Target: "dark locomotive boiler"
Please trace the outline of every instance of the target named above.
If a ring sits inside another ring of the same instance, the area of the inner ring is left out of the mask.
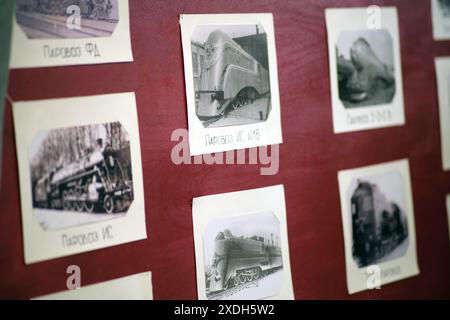
[[[352,227],[353,243],[353,256],[359,267],[364,267],[369,265],[375,263],[392,252],[408,238],[408,228],[405,213],[396,203],[389,201],[376,185],[366,181],[358,181],[358,185],[351,198]]]

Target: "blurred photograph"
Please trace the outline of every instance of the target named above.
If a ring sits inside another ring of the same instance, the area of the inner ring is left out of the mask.
[[[14,102],[12,106],[20,187],[20,200],[22,220],[25,264],[29,264],[147,238],[140,144],[135,94],[130,92],[123,93],[18,102]]]
[[[417,256],[414,215],[413,198],[410,175],[409,163],[407,159],[406,159],[339,171],[338,175],[345,254],[345,262],[347,281],[347,287],[349,294],[382,287],[387,284],[420,274]]]
[[[205,272],[206,292],[208,300],[237,299],[260,299],[276,294],[281,286],[283,277],[283,264],[280,237],[280,225],[278,220],[272,212],[262,212],[257,214],[238,216],[226,219],[219,219],[210,222],[205,232],[204,242],[205,256]]]
[[[33,214],[43,228],[49,230],[104,220],[125,214],[133,200],[133,190],[129,134],[119,122],[109,123],[57,129],[42,132],[36,136],[30,148],[30,161],[31,183],[33,190]]]
[[[367,106],[373,106],[392,103],[396,90],[395,71],[392,39],[387,30],[363,30],[361,31],[346,31],[341,33],[336,44],[336,59],[339,87],[339,97],[345,108],[355,108]]]
[[[255,25],[216,25],[198,26],[193,33],[191,40],[193,72],[196,102],[196,114],[205,127],[214,127],[238,125],[265,121],[269,115],[271,107],[270,92],[270,77],[268,69],[268,57],[267,36],[263,28],[259,23]]]
[[[112,35],[119,20],[119,15],[118,0],[16,0],[16,8],[15,13],[17,22],[29,39],[77,38],[108,37]]]

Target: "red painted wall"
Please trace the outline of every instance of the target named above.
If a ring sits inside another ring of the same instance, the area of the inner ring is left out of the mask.
[[[30,100],[136,91],[142,151],[148,239],[141,241],[26,266],[24,265],[17,164],[10,103],[6,105],[3,173],[0,197],[0,298],[28,298],[65,289],[67,265],[76,264],[82,268],[82,286],[148,270],[152,270],[155,299],[197,299],[191,208],[192,197],[267,186],[281,183],[285,185],[288,227],[293,282],[296,299],[327,298],[395,299],[400,298],[450,298],[450,248],[444,196],[450,192],[450,173],[442,171],[436,86],[433,57],[450,54],[450,42],[435,42],[432,38],[430,1],[392,0],[291,0],[287,1],[255,0],[225,0],[157,1],[131,0],[130,4],[132,45],[135,59],[134,63],[15,70],[11,72],[9,95],[14,100]],[[171,148],[176,144],[170,140],[172,130],[187,127],[187,120],[182,53],[178,20],[180,13],[227,13],[270,12],[274,14],[284,143],[280,147],[280,172],[274,176],[259,176],[259,165],[210,166],[206,165],[173,165],[170,158]],[[406,119],[406,126],[335,135],[332,131],[331,105],[324,9],[328,7],[368,6],[372,4],[398,6]],[[395,160],[408,157],[410,161],[415,213],[418,259],[421,272],[419,276],[388,285],[379,290],[347,296],[344,251],[337,178],[338,170]]]

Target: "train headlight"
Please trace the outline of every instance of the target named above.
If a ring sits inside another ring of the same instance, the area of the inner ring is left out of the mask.
[[[216,270],[215,273],[215,280],[218,281],[221,279],[221,276],[218,270]]]

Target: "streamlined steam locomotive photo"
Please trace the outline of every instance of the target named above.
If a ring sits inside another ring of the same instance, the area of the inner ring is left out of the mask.
[[[266,239],[263,237],[255,235],[248,238],[233,236],[229,230],[225,230],[218,234],[215,240],[215,252],[210,273],[207,277],[207,286],[210,294],[221,291],[260,279],[277,270],[282,268],[282,255],[281,248],[275,244],[272,235],[272,239]]]
[[[353,108],[378,105],[391,103],[396,93],[396,82],[395,73],[393,44],[391,36],[387,30],[357,30],[355,31],[346,31],[341,33],[336,44],[336,57],[338,80],[339,97],[345,108]]]
[[[210,125],[212,121],[217,121],[228,116],[229,121],[217,122],[215,126],[224,126],[265,121],[268,117],[271,109],[270,92],[270,79],[269,75],[267,37],[260,25],[235,25],[227,26],[220,25],[216,26],[198,26],[191,39],[196,107],[196,115],[203,123],[205,127]]]
[[[404,210],[396,203],[388,199],[379,188],[378,185],[366,180],[358,180],[356,189],[353,193],[351,199],[352,229],[353,246],[352,251],[354,259],[360,268],[380,262],[388,261],[403,255],[406,251],[408,244],[408,230],[407,219]]]
[[[28,37],[32,39],[69,38],[77,38],[106,37],[112,34],[119,20],[118,0],[16,0],[16,21]]]
[[[126,212],[133,200],[133,190],[130,147],[128,134],[119,122],[99,124],[50,130],[37,135],[30,147],[30,164],[33,207],[37,210],[56,210],[64,212],[95,213],[109,214]]]
[[[262,212],[254,214],[231,217],[224,219],[214,220],[209,224],[204,236],[205,264],[205,291],[207,299],[211,300],[228,299],[262,299],[279,293],[280,288],[283,281],[283,257],[280,239],[279,221],[272,212]]]

